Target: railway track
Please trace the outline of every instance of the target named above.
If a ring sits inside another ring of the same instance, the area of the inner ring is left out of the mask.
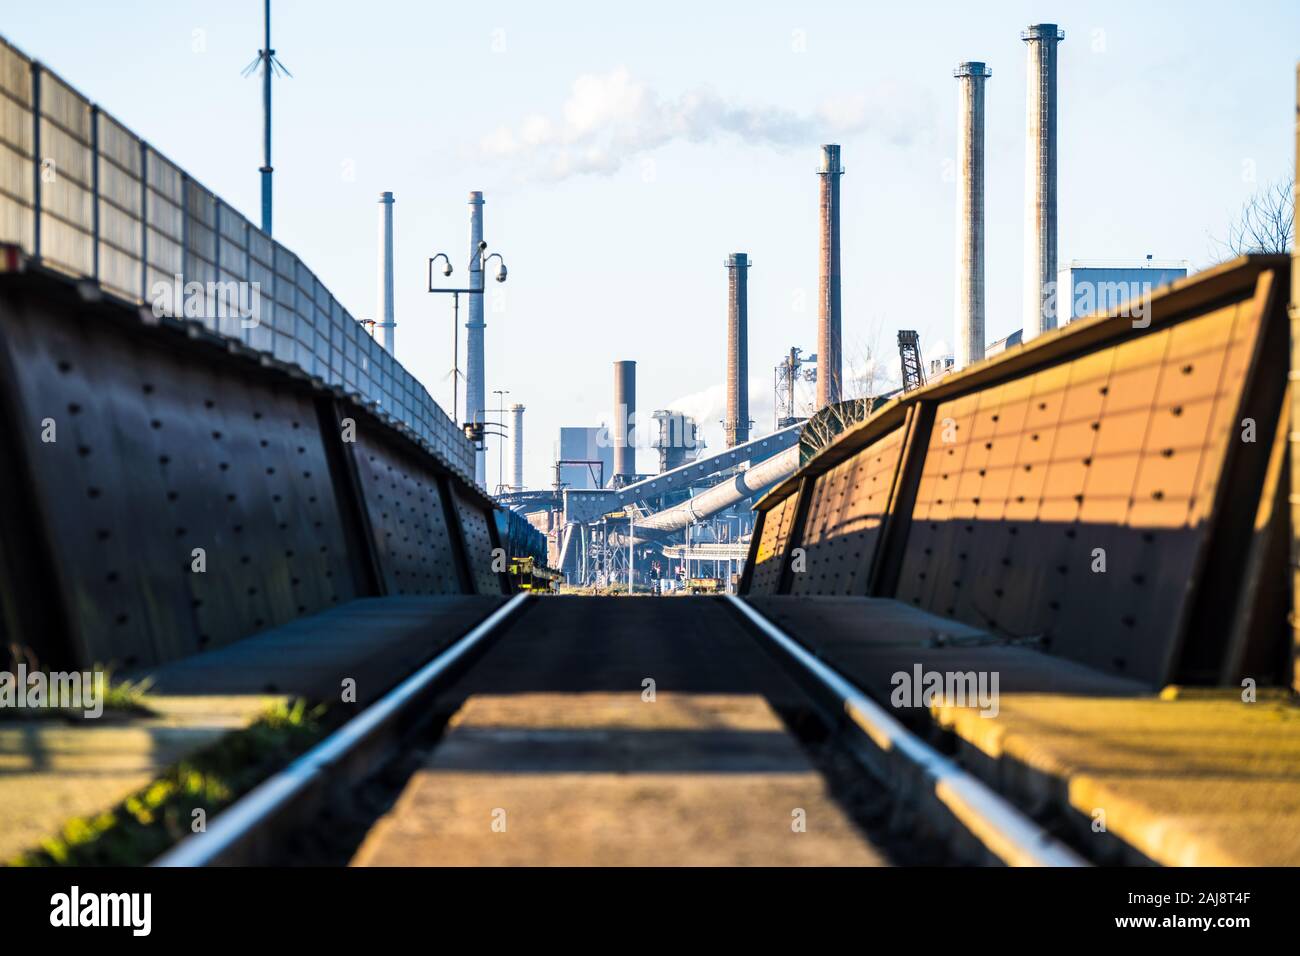
[[[854,865],[944,861],[1075,867],[1085,861],[906,727],[759,612],[737,598],[680,599],[675,601],[531,597],[520,594],[357,716],[158,859],[156,866],[204,866],[284,862],[293,836],[310,830],[326,810],[405,756],[409,768],[351,856],[353,863],[801,863]],[[449,714],[447,725],[429,753],[410,759],[412,741]],[[594,818],[584,831],[573,822],[576,816]]]

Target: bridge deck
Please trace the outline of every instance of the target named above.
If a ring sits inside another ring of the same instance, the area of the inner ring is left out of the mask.
[[[889,703],[893,675],[920,665],[924,671],[997,673],[999,682],[997,715],[984,717],[977,708],[940,704],[912,712],[911,724],[946,728],[955,735],[962,762],[1024,809],[1070,823],[1083,845],[1104,844],[1091,856],[1172,865],[1295,865],[1300,862],[1300,710],[1285,693],[1266,689],[1253,704],[1242,701],[1240,689],[1156,693],[1135,682],[1105,674],[1030,648],[981,643],[981,631],[892,601],[864,598],[776,598],[752,599],[753,605],[882,703]]]
[[[776,713],[808,705],[805,698],[722,603],[709,600],[551,598],[528,610],[447,696],[448,707],[457,707],[448,732],[423,768],[414,774],[393,810],[375,826],[354,861],[367,865],[508,864],[778,864],[877,865],[884,860],[830,795],[825,781]],[[646,699],[646,680],[654,681],[654,699]]]
[[[847,802],[842,780],[829,780],[826,759],[791,733],[816,704],[722,600],[707,598],[549,598],[532,601],[438,700],[437,709],[450,717],[446,733],[356,853],[356,864],[883,864],[900,858],[861,829],[860,800],[880,802],[883,791],[863,778]],[[1244,703],[1236,691],[1156,691],[893,601],[875,598],[754,598],[753,606],[922,735],[948,738],[960,762],[1030,815],[1054,822],[1091,859],[1176,865],[1295,864],[1300,861],[1300,711],[1282,692],[1263,690],[1257,703]],[[0,857],[10,857],[74,815],[94,813],[147,782],[169,763],[255,716],[270,694],[337,700],[341,679],[354,676],[362,706],[490,613],[501,599],[462,597],[365,600],[153,671],[164,694],[149,699],[159,714],[70,727],[47,719],[0,728],[0,802],[11,811],[0,839]],[[924,671],[997,674],[996,715],[950,702],[890,701],[898,675]]]
[[[1068,812],[1091,833],[1096,825],[1148,860],[1168,866],[1294,866],[1300,863],[1300,709],[1282,697],[1267,694],[1252,704],[1241,701],[1239,690],[1189,698],[1124,697],[1105,700],[1070,694],[1004,694],[999,717],[987,721],[969,710],[941,709],[937,719],[952,728],[963,743],[964,761],[1014,794],[1017,801]],[[1133,853],[1122,852],[1118,859],[1133,859]]]
[[[338,607],[300,619],[209,652],[170,662],[135,675],[149,678],[157,692],[174,695],[202,695],[277,694],[317,701],[339,701],[344,678],[355,681],[356,702],[363,705],[370,702],[487,616],[506,599],[495,596],[449,595],[445,596],[395,596],[356,599]]]

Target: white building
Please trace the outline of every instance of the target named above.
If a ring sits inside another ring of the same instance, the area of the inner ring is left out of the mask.
[[[1059,325],[1100,312],[1121,310],[1126,303],[1151,294],[1154,290],[1185,277],[1191,264],[1186,260],[1156,260],[1149,256],[1144,259],[1124,260],[1073,260],[1058,272],[1056,305]]]

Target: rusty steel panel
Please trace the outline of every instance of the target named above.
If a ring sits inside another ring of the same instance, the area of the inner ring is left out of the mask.
[[[796,545],[804,550],[805,566],[792,575],[790,594],[842,595],[865,594],[873,557],[884,519],[888,512],[892,488],[903,452],[905,429],[900,427],[890,432],[871,445],[816,478],[811,487],[808,513]]]
[[[80,660],[133,668],[197,652],[354,597],[334,492],[309,396],[225,373],[193,357],[182,358],[96,321],[68,323],[47,309],[30,307],[10,310],[5,325],[8,367],[13,371],[26,459],[32,463],[33,493],[55,558]]]
[[[429,595],[461,593],[454,551],[436,475],[366,431],[360,431],[355,444],[355,459],[375,550],[386,593],[400,595]]]
[[[748,594],[777,594],[780,587],[783,566],[799,498],[798,494],[793,493],[764,513],[760,537],[754,559],[754,566]]]
[[[476,593],[484,595],[503,594],[502,581],[499,573],[493,570],[493,549],[492,534],[489,528],[488,517],[482,509],[457,490],[453,492],[458,519],[464,543],[464,549],[470,577]]]
[[[1155,682],[1164,680],[1185,618],[1185,604],[1222,472],[1226,448],[1240,426],[1235,421],[1259,331],[1259,311],[1248,299],[938,405],[899,583],[898,597],[918,606],[1015,637],[1038,639],[1049,650],[1094,666]]]

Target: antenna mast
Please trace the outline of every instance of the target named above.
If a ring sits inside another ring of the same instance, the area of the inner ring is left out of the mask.
[[[270,0],[265,0],[264,8],[265,18],[265,33],[264,48],[258,51],[258,55],[242,72],[245,77],[253,75],[261,66],[263,82],[263,123],[264,161],[261,167],[262,231],[270,237],[272,233],[272,177],[273,169],[271,163],[272,148],[271,125],[271,80],[273,75],[293,76],[275,56],[275,52],[271,45]]]

